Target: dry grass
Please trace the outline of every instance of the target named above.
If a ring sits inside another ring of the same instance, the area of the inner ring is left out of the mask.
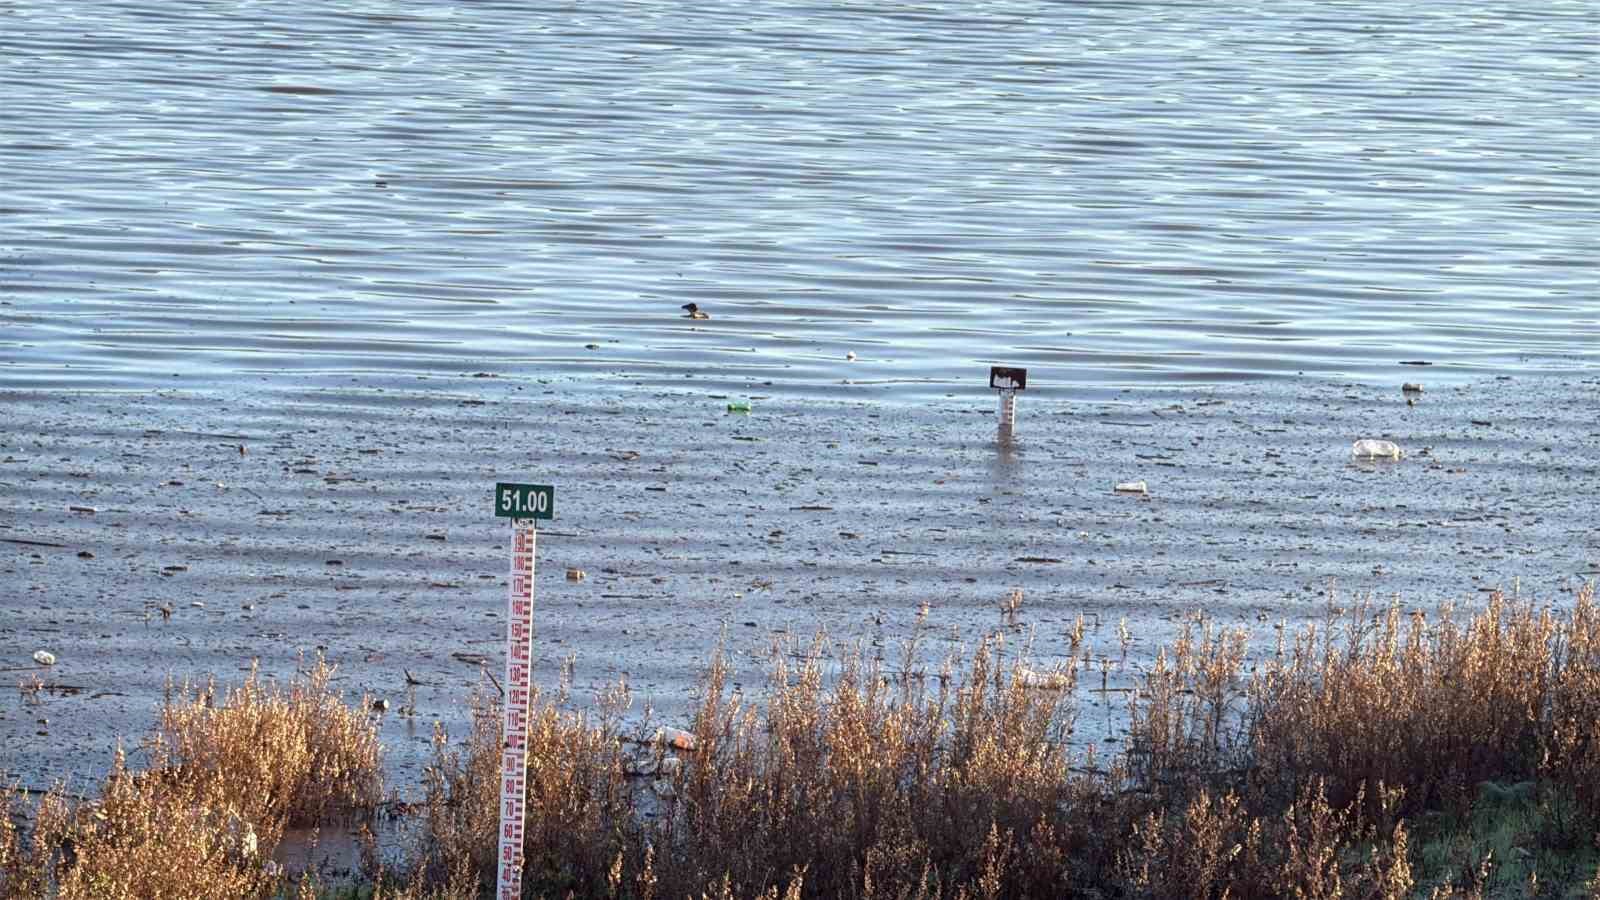
[[[1075,856],[1095,844],[1085,821],[1074,824],[1062,811],[1108,800],[1092,777],[1072,774],[1062,732],[1070,725],[1071,670],[1058,673],[1063,690],[1037,690],[1017,682],[1020,660],[1003,664],[999,642],[984,642],[966,661],[964,670],[894,677],[859,652],[847,652],[831,680],[824,677],[826,643],[817,641],[792,665],[786,652],[775,652],[766,702],[754,706],[727,689],[727,667],[717,654],[706,672],[693,722],[694,751],[672,751],[658,742],[644,760],[630,755],[616,715],[560,711],[548,704],[536,706],[529,767],[527,882],[531,896],[728,897],[780,896],[927,897],[1056,895],[1063,878],[1075,879]],[[441,890],[470,871],[489,884],[498,792],[498,717],[486,709],[469,741],[458,750],[441,743],[429,774],[426,822],[415,868],[399,877],[414,888]],[[617,711],[626,698],[615,694],[605,706]]]
[[[1588,587],[1563,611],[1496,597],[1472,616],[1445,610],[1430,617],[1362,605],[1281,639],[1276,653],[1250,668],[1247,635],[1195,618],[1143,677],[1132,700],[1127,752],[1106,762],[1069,751],[1078,673],[1092,658],[1081,631],[1074,634],[1069,663],[1042,672],[998,633],[936,671],[919,670],[914,643],[892,670],[855,646],[775,647],[763,696],[751,699],[728,687],[728,667],[714,654],[699,688],[690,750],[638,740],[656,732],[648,720],[625,734],[626,687],[612,689],[592,713],[567,708],[562,697],[535,696],[531,718],[525,896],[640,898],[1009,898],[1052,897],[1205,898],[1600,897],[1600,614]],[[218,703],[214,690],[187,691],[166,709],[153,749],[163,764],[155,774],[114,773],[97,802],[73,809],[57,794],[42,801],[31,834],[0,823],[0,895],[48,895],[202,896],[175,879],[194,873],[247,897],[292,887],[267,885],[239,840],[241,822],[262,834],[376,798],[376,746],[361,714],[341,705],[322,666],[285,692],[261,687],[254,676]],[[436,900],[483,897],[492,886],[498,817],[499,709],[480,693],[473,732],[458,744],[439,734],[406,862],[345,895]],[[318,896],[314,879],[292,886],[298,897]],[[136,871],[158,872],[164,881],[130,882]]]
[[[1376,611],[1363,606],[1329,627],[1305,630],[1253,685],[1257,714],[1251,750],[1263,777],[1288,790],[1317,775],[1328,777],[1335,802],[1348,802],[1362,783],[1406,784],[1404,812],[1433,808],[1464,809],[1479,781],[1508,778],[1519,781],[1536,776],[1542,767],[1580,765],[1595,750],[1574,732],[1578,716],[1593,724],[1599,699],[1582,700],[1571,687],[1593,677],[1596,662],[1559,659],[1563,645],[1591,649],[1600,636],[1590,593],[1584,594],[1570,619],[1494,595],[1485,610],[1462,623],[1447,608],[1431,622],[1420,611],[1405,617],[1397,605]]]
[[[571,890],[581,896],[600,895],[618,853],[624,852],[637,815],[616,718],[603,712],[597,720],[584,711],[565,711],[535,690],[530,700],[524,882],[539,895],[564,896]],[[422,822],[404,881],[423,891],[444,891],[446,896],[472,896],[480,879],[494,878],[500,791],[500,709],[481,693],[474,698],[474,727],[464,746],[454,749],[441,731],[435,735],[435,759],[425,772]]]
[[[265,846],[275,846],[284,827],[316,826],[332,817],[373,809],[382,797],[380,752],[375,725],[367,713],[371,698],[363,696],[354,707],[346,704],[332,684],[335,669],[320,659],[284,686],[264,684],[254,666],[245,681],[219,694],[214,681],[200,687],[170,688],[161,712],[159,730],[150,743],[153,769],[173,769],[172,777],[183,783],[208,786],[243,818],[254,824]]]
[[[1276,654],[1248,679],[1235,643],[1202,627],[1179,641],[1171,661],[1156,667],[1135,710],[1134,764],[1139,785],[1163,801],[1138,828],[1139,843],[1124,856],[1121,875],[1145,897],[1404,896],[1414,888],[1423,896],[1572,896],[1600,863],[1600,765],[1600,617],[1589,585],[1565,613],[1494,595],[1479,613],[1462,618],[1447,608],[1432,618],[1363,604],[1281,641]],[[1525,808],[1512,812],[1498,799],[1508,784],[1526,798]],[[1216,712],[1242,683],[1244,704],[1234,717]]]
[[[380,797],[381,777],[375,727],[364,715],[364,705],[346,706],[330,683],[335,671],[320,661],[285,686],[264,686],[254,670],[242,685],[227,690],[219,703],[215,685],[169,692],[156,733],[148,741],[153,764],[141,773],[127,770],[121,756],[94,801],[72,803],[61,788],[46,794],[35,808],[29,841],[23,842],[9,820],[0,829],[0,896],[23,898],[133,898],[268,897],[281,887],[265,864],[287,825],[313,824],[335,814],[370,811]],[[8,806],[22,805],[15,794],[6,796]]]
[[[701,749],[688,758],[648,836],[657,849],[656,874],[671,896],[704,891],[709,880],[726,876],[737,895],[748,896],[802,878],[807,896],[1021,896],[1072,877],[1068,865],[1083,837],[1062,812],[1102,799],[1100,788],[1072,772],[1064,737],[1071,724],[1071,671],[1064,671],[1061,690],[1037,690],[1018,682],[1022,659],[1003,660],[1003,644],[993,638],[980,644],[957,673],[954,660],[935,677],[917,673],[910,659],[895,679],[858,651],[846,653],[830,685],[823,678],[823,645],[818,643],[792,668],[784,654],[775,654],[766,702],[760,711],[727,694],[721,658],[712,661],[693,726]]]

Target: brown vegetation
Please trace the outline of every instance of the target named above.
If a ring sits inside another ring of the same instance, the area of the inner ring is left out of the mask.
[[[320,660],[285,686],[264,686],[257,672],[219,697],[214,685],[169,689],[157,730],[147,744],[152,764],[141,773],[128,771],[119,752],[116,764],[94,801],[73,804],[61,787],[45,795],[36,808],[29,842],[22,844],[9,818],[0,829],[0,896],[24,898],[179,898],[271,896],[280,881],[266,864],[286,825],[314,825],[333,815],[370,812],[381,795],[381,771],[375,726],[360,711],[343,703],[329,684],[335,670]],[[6,795],[7,807],[21,805],[20,791]]]
[[[701,684],[691,751],[623,729],[626,689],[618,685],[592,713],[568,709],[558,698],[535,697],[530,740],[525,895],[559,897],[985,898],[1062,897],[1207,898],[1600,897],[1600,615],[1590,586],[1567,609],[1542,609],[1496,595],[1473,616],[1445,609],[1430,616],[1363,604],[1281,639],[1274,653],[1251,665],[1247,635],[1196,618],[1159,658],[1132,695],[1127,749],[1108,761],[1070,751],[1078,672],[1101,662],[1075,632],[1070,661],[1043,673],[998,633],[939,671],[921,671],[914,645],[895,669],[848,647],[836,660],[825,642],[774,654],[766,694],[755,704],[728,687],[726,665],[715,655]],[[72,808],[59,793],[43,798],[26,833],[0,820],[0,894],[19,896],[161,896],[269,896],[290,886],[267,879],[261,861],[284,824],[375,801],[376,744],[362,714],[342,704],[319,668],[285,693],[262,689],[254,676],[217,708],[209,688],[168,704],[154,746],[161,765],[139,776],[117,767],[98,800]],[[440,734],[403,864],[370,874],[358,897],[473,898],[492,888],[498,798],[498,709],[480,695],[474,733],[457,745]],[[133,882],[136,870],[178,880],[181,870],[229,887],[195,894],[180,880]],[[262,839],[254,856],[241,846],[242,824]]]

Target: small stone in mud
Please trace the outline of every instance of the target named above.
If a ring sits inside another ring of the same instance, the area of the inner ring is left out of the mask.
[[[330,559],[325,562],[325,565],[330,566],[340,566],[344,565],[344,561],[340,559]]]
[[[69,506],[69,511],[94,515],[98,510],[94,507],[75,505]]]
[[[92,552],[84,550],[86,551],[81,551],[76,555],[82,559],[93,559],[94,555]]]

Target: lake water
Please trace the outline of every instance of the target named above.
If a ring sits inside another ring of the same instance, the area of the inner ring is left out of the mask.
[[[1027,365],[1033,382],[1103,386],[1168,380],[1207,382],[1266,376],[1403,377],[1400,361],[1430,361],[1429,380],[1592,369],[1600,346],[1595,3],[1349,2],[902,2],[590,3],[24,2],[0,9],[0,388],[134,388],[181,383],[255,384],[284,372],[330,382],[469,373],[679,384],[684,376],[818,393],[847,380],[885,398],[921,398],[980,383],[988,363]],[[709,322],[682,318],[686,301],[711,311]]]

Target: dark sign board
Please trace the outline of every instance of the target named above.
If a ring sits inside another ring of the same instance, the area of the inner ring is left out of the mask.
[[[996,389],[1004,389],[1021,390],[1026,388],[1027,371],[1025,368],[990,366],[990,387]]]
[[[553,519],[553,486],[515,483],[497,483],[495,487],[495,516],[502,517],[532,519]]]

